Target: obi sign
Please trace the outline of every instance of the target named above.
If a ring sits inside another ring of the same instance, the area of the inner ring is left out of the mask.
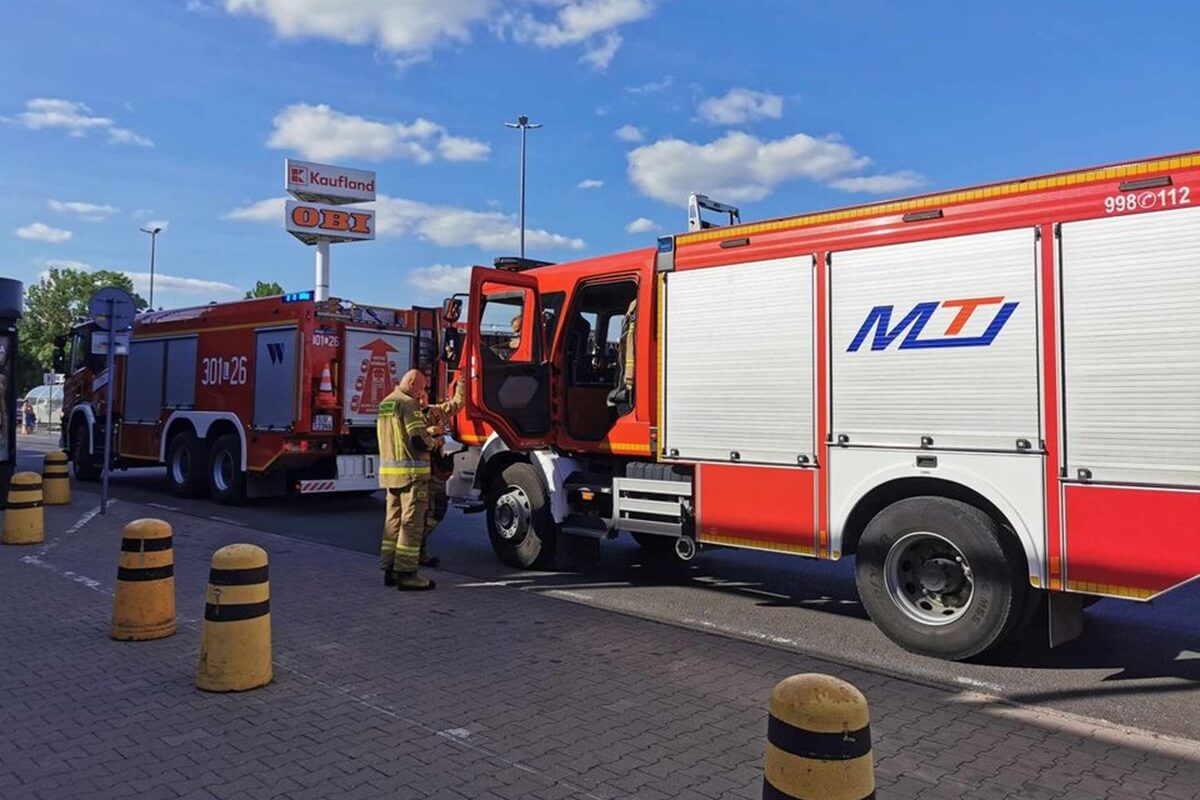
[[[331,242],[370,240],[375,239],[375,214],[373,209],[351,208],[299,201],[287,201],[285,208],[285,226],[288,231],[308,245],[323,240]]]

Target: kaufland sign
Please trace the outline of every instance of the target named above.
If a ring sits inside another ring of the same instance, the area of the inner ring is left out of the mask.
[[[376,172],[289,159],[285,159],[285,190],[298,199],[317,203],[340,204],[376,201]]]

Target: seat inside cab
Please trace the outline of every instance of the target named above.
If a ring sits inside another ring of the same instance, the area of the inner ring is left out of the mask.
[[[565,426],[570,436],[581,441],[598,441],[603,439],[623,413],[627,413],[632,404],[620,403],[614,393],[625,384],[625,362],[621,345],[622,330],[627,327],[626,314],[632,311],[632,305],[637,295],[637,281],[625,279],[585,285],[575,293],[569,310],[561,324],[564,338]]]

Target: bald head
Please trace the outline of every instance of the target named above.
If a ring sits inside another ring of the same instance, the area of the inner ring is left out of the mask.
[[[425,393],[427,386],[427,382],[423,373],[418,370],[414,369],[406,372],[399,382],[399,388],[405,394],[415,399],[417,399]]]

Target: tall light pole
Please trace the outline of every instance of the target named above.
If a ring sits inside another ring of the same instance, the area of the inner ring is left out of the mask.
[[[154,311],[154,306],[153,300],[154,296],[154,282],[155,260],[156,238],[162,230],[162,226],[158,226],[151,228],[139,228],[141,232],[151,235],[150,264],[149,304],[149,310]]]
[[[520,160],[520,257],[524,259],[525,253],[525,184],[526,162],[526,130],[540,128],[543,124],[530,123],[527,115],[519,115],[516,123],[505,123],[506,127],[519,129],[521,133]]]

